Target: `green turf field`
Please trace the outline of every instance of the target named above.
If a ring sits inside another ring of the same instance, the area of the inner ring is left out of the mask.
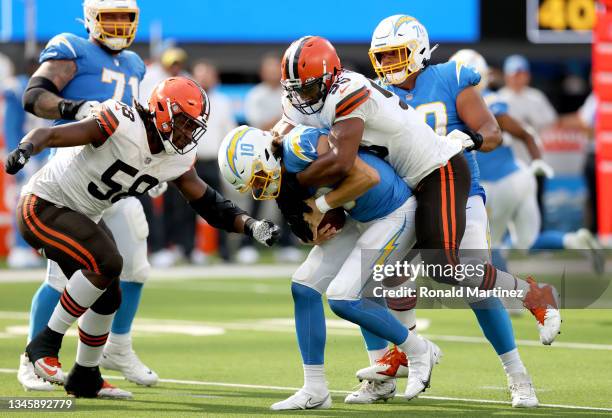
[[[302,384],[301,362],[291,321],[292,305],[288,280],[215,279],[211,280],[158,280],[147,283],[135,332],[135,348],[145,363],[155,369],[163,380],[154,388],[139,387],[119,379],[111,382],[134,392],[134,399],[129,401],[77,400],[77,411],[66,416],[137,416],[270,415],[269,405],[288,396]],[[514,410],[509,406],[504,373],[494,352],[484,341],[472,313],[464,310],[420,310],[418,316],[430,324],[422,332],[439,344],[444,353],[443,361],[434,371],[431,389],[420,399],[408,403],[399,397],[385,404],[359,406],[343,404],[345,393],[357,385],[353,372],[367,364],[367,358],[359,332],[328,312],[329,317],[326,357],[327,376],[334,401],[332,410],[296,412],[292,415],[324,416],[355,415],[421,416],[482,415],[608,415],[612,412],[593,408],[612,408],[612,310],[565,310],[562,334],[552,347],[540,346],[533,318],[529,314],[513,320],[522,357],[532,376],[542,404],[557,405],[533,410]],[[0,396],[26,396],[16,379],[15,372],[25,341],[25,329],[30,298],[38,285],[34,283],[0,283]],[[67,336],[60,357],[66,371],[71,367],[76,352],[76,337]],[[59,387],[51,396],[64,396]],[[400,382],[399,388],[402,393],[405,383]]]

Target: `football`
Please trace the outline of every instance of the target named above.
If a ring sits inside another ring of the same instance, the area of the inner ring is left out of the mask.
[[[338,208],[332,209],[325,213],[323,218],[318,227],[318,230],[320,230],[328,224],[329,224],[337,230],[341,229],[344,225],[346,220],[346,215],[344,209],[340,207]]]

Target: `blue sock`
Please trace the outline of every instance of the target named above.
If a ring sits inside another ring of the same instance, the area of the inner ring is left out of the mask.
[[[470,304],[475,315],[485,336],[495,350],[498,355],[506,353],[516,348],[512,325],[509,315],[499,298],[490,298],[476,302]]]
[[[43,330],[47,324],[62,294],[56,290],[44,281],[37,290],[32,299],[30,316],[28,341],[32,340],[35,336]]]
[[[502,252],[498,249],[493,249],[492,252],[492,263],[495,268],[502,271],[508,271],[507,263],[506,259],[502,254]]]
[[[334,312],[342,318],[361,326],[378,337],[391,342],[397,345],[404,343],[408,336],[408,331],[389,311],[384,304],[373,300],[370,298],[363,298],[359,300],[328,300],[329,305]]]
[[[535,242],[531,247],[530,250],[562,249],[564,248],[563,241],[564,235],[565,237],[565,232],[554,230],[547,230],[540,233]]]
[[[139,305],[143,286],[143,283],[120,281],[120,283],[122,298],[121,304],[113,319],[111,332],[115,334],[125,334],[129,333]]]
[[[387,340],[384,339],[370,332],[362,326],[361,328],[361,332],[364,338],[367,350],[370,351],[383,349],[387,348],[388,344]]]
[[[309,287],[293,282],[291,287],[294,304],[294,312],[296,331],[300,352],[305,365],[320,365],[324,364],[324,354],[326,339],[326,326],[321,294]]]

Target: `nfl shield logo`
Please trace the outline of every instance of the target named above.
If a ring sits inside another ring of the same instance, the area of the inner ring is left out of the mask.
[[[144,161],[144,164],[147,165],[151,163],[152,159],[150,157],[146,157]]]

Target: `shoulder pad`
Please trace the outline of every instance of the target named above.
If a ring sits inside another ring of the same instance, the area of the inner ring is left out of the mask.
[[[50,60],[74,60],[84,55],[83,42],[88,42],[88,41],[75,35],[68,33],[63,33],[53,37],[47,44],[39,56],[39,62],[41,63]]]

